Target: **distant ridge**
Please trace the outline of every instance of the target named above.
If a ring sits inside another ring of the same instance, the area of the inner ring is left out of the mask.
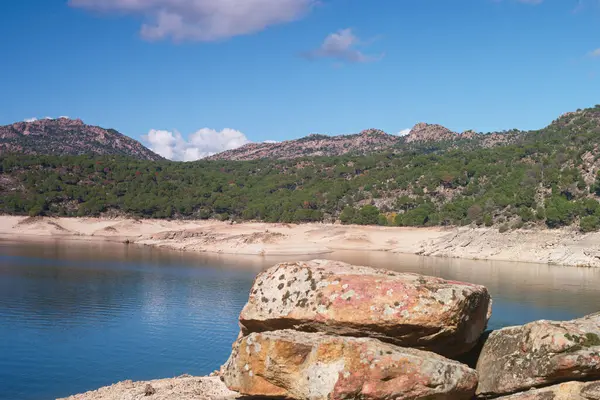
[[[488,147],[505,143],[512,138],[508,135],[496,133],[487,135],[477,133],[471,130],[461,133],[454,132],[440,125],[421,123],[415,125],[406,136],[390,135],[379,129],[367,129],[358,134],[335,136],[330,136],[319,134],[312,134],[299,139],[273,143],[251,143],[236,149],[230,150],[210,156],[207,160],[225,160],[238,161],[264,159],[292,159],[301,157],[338,156],[346,154],[363,155],[387,151],[406,149],[425,144],[448,142],[448,146],[459,146],[453,142],[464,140],[472,142],[476,146]]]
[[[330,156],[336,156],[349,153],[362,154],[384,151],[397,144],[401,138],[376,129],[367,129],[358,134],[335,136],[330,136],[319,134],[312,134],[303,138],[275,143],[251,143],[239,148],[216,154],[207,159],[212,160],[253,160],[265,158],[282,159],[291,159],[301,157]]]
[[[394,136],[372,129],[359,134],[336,137],[317,135],[282,143],[250,145],[224,155],[253,158],[252,162],[219,161],[201,161],[187,164],[132,160],[113,156],[80,158],[21,154],[3,158],[0,168],[0,214],[37,216],[125,216],[150,218],[209,219],[290,223],[321,222],[367,225],[496,227],[498,234],[514,230],[570,227],[564,234],[600,231],[600,106],[564,114],[542,129],[528,131],[514,130],[485,133],[466,132],[456,133],[438,125],[419,124],[405,136]],[[549,257],[551,262],[569,259],[578,266],[581,252]],[[187,232],[184,238],[213,241],[220,238],[200,232]],[[16,134],[4,140],[30,138],[31,130]],[[589,249],[591,256],[584,259],[600,258],[600,245]],[[471,241],[477,241],[482,231],[472,231]],[[341,156],[293,158],[328,154],[345,154]],[[478,242],[485,247],[490,240],[487,236]],[[276,156],[294,159],[273,161]],[[571,244],[584,238],[578,234]],[[356,245],[361,246],[364,240],[356,239]]]
[[[128,156],[144,160],[162,160],[163,158],[144,146],[139,142],[112,129],[106,129],[96,126],[88,125],[79,119],[59,118],[57,119],[43,119],[30,122],[18,122],[10,125],[0,126],[0,154],[13,153],[44,155],[117,155]]]

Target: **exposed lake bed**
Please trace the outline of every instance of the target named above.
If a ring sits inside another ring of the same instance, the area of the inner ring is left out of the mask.
[[[198,254],[102,242],[54,242],[18,244],[4,241],[0,248],[0,319],[1,353],[5,355],[0,361],[0,398],[40,399],[60,397],[93,389],[127,379],[146,380],[185,374],[206,375],[218,368],[225,361],[239,330],[237,320],[256,274],[280,261],[295,260],[298,256],[259,257]],[[588,268],[572,268],[548,265],[422,257],[381,252],[342,251],[318,256],[352,263],[418,273],[485,285],[494,299],[494,311],[489,325],[491,329],[521,324],[540,319],[565,320],[596,312],[600,291],[600,270]]]
[[[600,267],[600,232],[581,233],[576,227],[516,229],[501,233],[497,227],[391,227],[315,223],[299,224],[249,222],[237,223],[212,220],[175,220],[112,218],[81,218],[0,216],[0,239],[27,241],[53,240],[87,242],[116,242],[142,245],[194,253],[206,253],[279,257],[291,256],[296,257],[311,256],[312,258],[337,251],[374,251],[464,259],[519,262],[588,267]]]

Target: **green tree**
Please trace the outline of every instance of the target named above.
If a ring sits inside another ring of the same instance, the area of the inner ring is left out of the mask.
[[[356,212],[355,208],[348,206],[346,206],[339,216],[340,221],[344,224],[349,224],[353,223],[355,216]]]
[[[379,215],[380,213],[376,206],[369,205],[365,205],[359,209],[354,219],[354,223],[361,225],[374,225],[378,224],[379,220]]]

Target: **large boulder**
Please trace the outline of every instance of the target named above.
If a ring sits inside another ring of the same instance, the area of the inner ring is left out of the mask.
[[[477,373],[465,365],[444,358],[434,353],[398,347],[375,339],[332,336],[321,333],[307,333],[288,330],[260,333],[253,333],[238,340],[229,359],[223,368],[223,379],[229,389],[249,396],[281,397],[301,400],[372,399],[422,399],[451,400],[472,399],[477,385]]]
[[[308,262],[281,263],[259,274],[254,282],[249,300],[239,316],[243,334],[288,329],[310,332],[320,332],[346,336],[375,338],[397,345],[428,350],[450,357],[465,353],[473,347],[486,327],[491,303],[487,289],[482,286],[407,273],[402,273],[360,266],[352,266],[338,261],[317,260]]]
[[[478,395],[491,397],[525,390],[571,380],[587,380],[600,379],[600,312],[583,318],[564,322],[560,322],[541,320],[521,326],[505,328],[492,332],[484,345],[477,364],[480,379]]]
[[[596,381],[594,382],[569,382],[541,389],[537,389],[503,397],[498,398],[497,400],[600,400],[600,381]]]

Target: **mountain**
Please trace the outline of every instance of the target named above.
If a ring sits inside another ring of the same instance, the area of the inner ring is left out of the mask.
[[[305,157],[329,157],[347,155],[366,155],[387,152],[398,153],[404,151],[429,152],[452,148],[467,148],[490,147],[511,143],[520,133],[507,134],[503,133],[481,134],[471,131],[456,133],[440,125],[419,123],[413,127],[408,135],[404,136],[391,135],[377,129],[368,129],[357,134],[334,136],[314,134],[298,139],[280,142],[252,143],[208,157],[208,160],[244,161],[264,159],[288,160]],[[17,153],[36,155],[120,155],[146,160],[162,160],[163,158],[138,142],[114,130],[88,125],[79,119],[58,118],[37,120],[32,122],[20,122],[5,126],[0,126],[0,154]]]
[[[396,136],[390,135],[380,130],[374,129],[367,129],[358,134],[334,136],[315,134],[299,139],[273,143],[251,143],[235,149],[216,154],[207,159],[212,160],[253,160],[266,158],[277,159],[290,159],[302,157],[329,156],[337,156],[350,153],[357,154],[365,154],[384,151],[398,144],[402,139]]]
[[[408,135],[404,136],[391,135],[377,129],[371,129],[365,130],[358,134],[333,136],[314,134],[298,139],[272,143],[250,143],[239,148],[212,155],[206,159],[211,160],[245,161],[263,159],[273,159],[286,160],[304,157],[354,155],[365,155],[389,151],[396,152],[407,150],[416,150],[433,145],[440,148],[477,147],[489,147],[511,143],[516,136],[503,133],[481,134],[471,131],[456,133],[440,125],[419,123],[413,127]]]
[[[440,125],[434,124],[429,124],[421,122],[414,126],[406,137],[406,143],[417,142],[432,142],[448,140],[455,140],[459,138],[458,134]]]
[[[59,119],[44,119],[31,122],[19,122],[5,126],[0,126],[0,154],[15,153],[38,155],[116,155],[129,156],[137,159],[158,161],[164,159],[150,150],[137,141],[122,134],[113,129],[106,129],[85,124],[79,119],[57,118]]]
[[[373,130],[343,137],[312,136],[287,143],[248,146],[237,156],[259,158],[251,162],[239,161],[156,162],[103,156],[57,156],[18,154],[6,155],[0,159],[0,213],[24,215],[56,215],[79,216],[122,215],[158,218],[249,220],[273,222],[305,222],[314,221],[409,226],[435,226],[477,225],[496,226],[503,232],[509,229],[576,226],[584,232],[600,230],[600,106],[565,114],[541,130],[477,134],[472,132],[454,133],[440,126],[420,124],[406,137],[397,137]],[[329,157],[295,158],[292,152],[307,149],[305,155],[343,154]],[[274,156],[290,158],[281,160],[270,159],[269,148]],[[261,149],[252,155],[249,149]]]

